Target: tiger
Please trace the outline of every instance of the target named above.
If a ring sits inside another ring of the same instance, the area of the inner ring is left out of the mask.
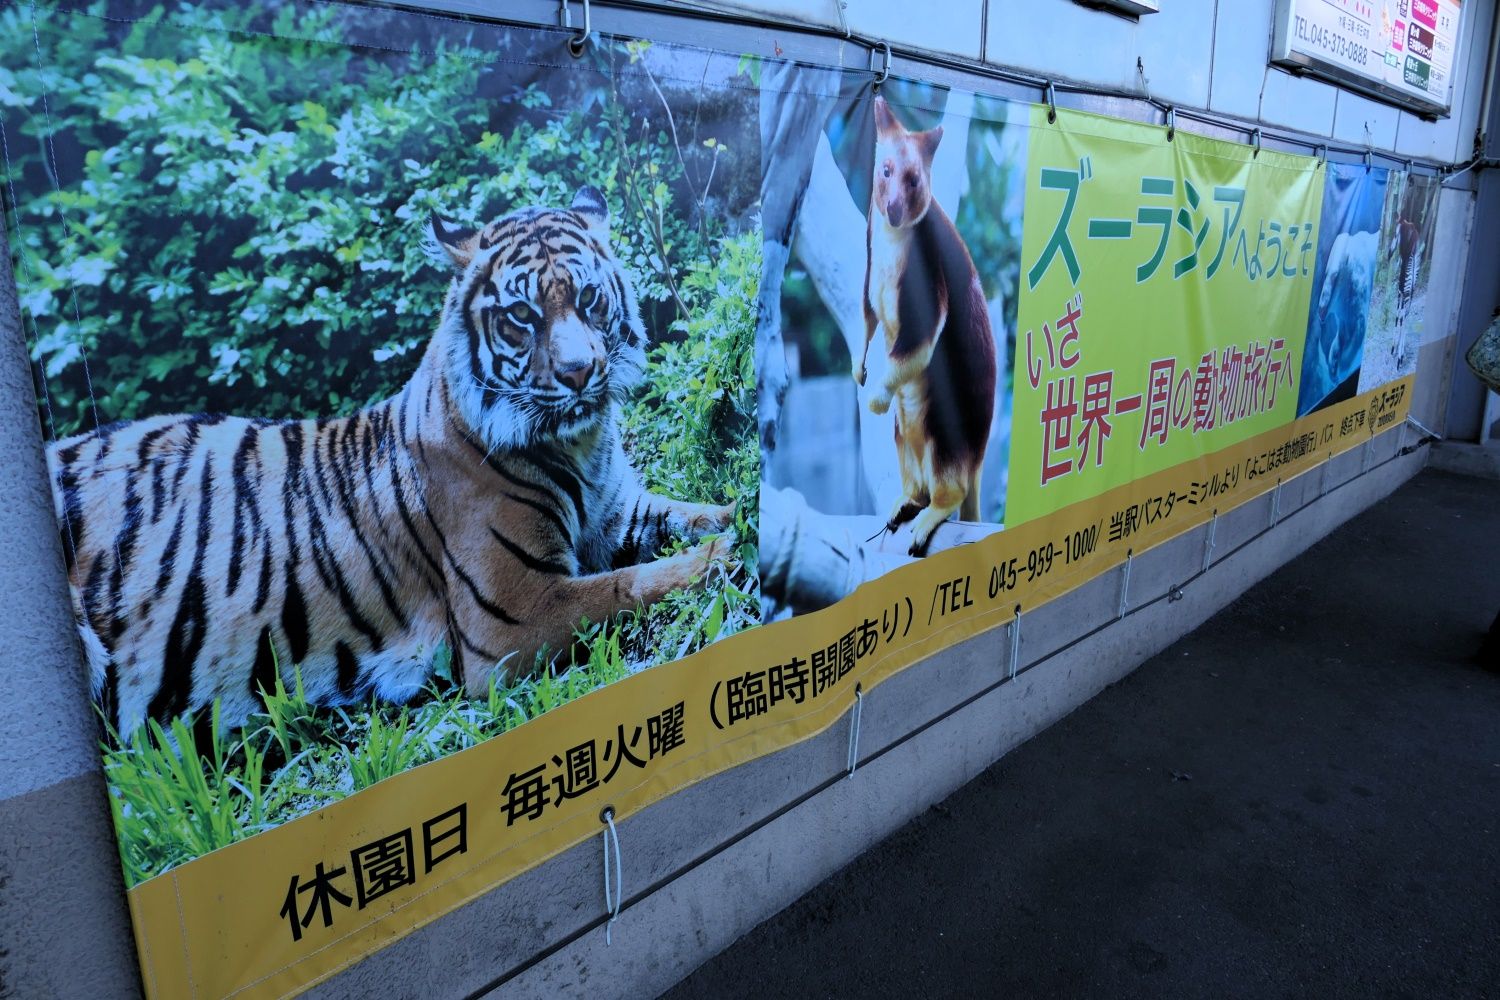
[[[371,699],[407,704],[429,684],[438,643],[451,650],[452,673],[471,696],[484,696],[491,678],[525,676],[541,651],[566,649],[579,621],[601,622],[702,582],[730,557],[734,506],[681,502],[645,490],[624,449],[619,409],[644,376],[646,335],[632,279],[611,249],[609,208],[599,190],[584,185],[567,208],[526,207],[471,229],[432,215],[424,243],[452,274],[439,319],[414,374],[394,396],[345,417],[282,420],[201,413],[140,418],[59,440],[48,447],[48,462],[74,609],[101,720],[126,740],[150,719],[165,725],[188,712],[202,720],[217,700],[222,726],[242,726],[294,667],[310,704],[331,706]],[[677,538],[688,547],[676,555],[660,555]]]

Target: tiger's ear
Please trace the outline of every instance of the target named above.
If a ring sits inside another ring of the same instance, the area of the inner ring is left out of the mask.
[[[478,243],[478,229],[450,225],[434,211],[430,215],[430,229],[429,254],[437,263],[450,265],[460,271],[465,270],[472,259]]]
[[[596,188],[590,185],[585,185],[578,190],[569,209],[581,217],[590,231],[601,238],[607,238],[610,230],[610,213],[602,193]]]

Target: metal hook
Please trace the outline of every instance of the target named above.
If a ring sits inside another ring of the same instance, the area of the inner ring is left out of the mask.
[[[583,0],[583,26],[582,33],[571,37],[567,43],[570,54],[576,58],[582,56],[592,33],[590,0]],[[564,19],[564,26],[571,26],[571,18],[569,12],[569,0],[562,0]]]
[[[1047,81],[1045,89],[1045,100],[1048,108],[1047,119],[1050,124],[1055,123],[1057,119],[1057,115],[1055,91],[1055,84],[1051,81]]]
[[[880,72],[873,82],[873,86],[877,90],[887,81],[890,75],[892,56],[891,45],[886,41],[880,41],[871,51],[871,59],[876,51],[882,51],[884,56],[882,68]]]
[[[1372,169],[1373,161],[1373,154],[1371,149],[1367,148],[1364,155],[1364,161],[1366,172],[1368,172]]]
[[[1326,144],[1319,144],[1316,148],[1316,154],[1319,161],[1320,165],[1326,165],[1327,161],[1328,148]]]
[[[1251,144],[1253,148],[1252,158],[1257,158],[1262,147],[1262,130],[1257,127],[1251,132]]]
[[[1176,126],[1176,111],[1175,106],[1169,106],[1166,112],[1166,122],[1167,130],[1166,137],[1168,142],[1174,142]]]

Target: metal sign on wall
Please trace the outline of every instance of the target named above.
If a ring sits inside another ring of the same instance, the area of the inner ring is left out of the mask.
[[[1427,115],[1446,116],[1451,106],[1452,79],[1462,18],[1461,0],[1278,0],[1272,55],[1273,63],[1313,74]]]

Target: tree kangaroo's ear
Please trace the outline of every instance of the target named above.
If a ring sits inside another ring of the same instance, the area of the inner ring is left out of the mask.
[[[939,125],[930,130],[919,133],[915,136],[919,143],[924,161],[930,166],[943,135],[943,126]]]
[[[895,117],[889,105],[883,96],[876,96],[873,102],[875,123],[878,133],[883,135],[894,132],[900,133],[906,131]]]
[[[570,209],[581,217],[591,232],[602,239],[607,239],[610,229],[610,213],[602,193],[592,185],[585,185],[578,190],[572,203]]]
[[[434,210],[430,215],[430,238],[427,248],[430,256],[441,265],[451,266],[461,272],[467,268],[477,247],[479,230],[472,228],[457,226],[447,223]]]

